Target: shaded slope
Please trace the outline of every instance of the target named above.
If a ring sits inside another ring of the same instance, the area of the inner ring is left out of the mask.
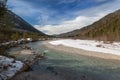
[[[11,24],[12,22],[15,29],[16,27],[16,29],[30,32],[37,32],[41,34],[41,35],[45,35],[45,34],[41,32],[36,29],[31,25],[24,20],[23,19],[12,12],[10,11],[8,11],[7,16],[11,18]]]
[[[0,11],[0,42],[2,42],[12,40],[14,39],[15,40],[19,39],[24,37],[24,38],[28,37],[37,38],[41,36],[46,36],[46,34],[45,34],[40,31],[39,31],[36,29],[31,25],[24,20],[20,17],[15,14],[9,10],[5,9],[7,8],[2,8],[1,6]]]
[[[61,37],[67,37],[78,38],[87,39],[91,39],[106,40],[111,40],[120,41],[120,10],[117,11],[113,13],[109,14],[98,21],[94,23],[91,25],[85,27],[81,29],[75,30],[71,32],[65,33],[58,36]]]

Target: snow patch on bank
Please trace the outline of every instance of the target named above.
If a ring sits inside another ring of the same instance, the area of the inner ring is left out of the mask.
[[[17,61],[11,58],[9,58],[4,56],[0,56],[0,80],[7,80],[11,78],[19,71],[20,71],[24,64],[20,61]]]
[[[85,40],[75,39],[77,40],[69,39],[64,39],[62,40],[58,40],[49,42],[50,44],[58,46],[58,45],[62,45],[75,48],[81,49],[85,50],[98,52],[107,53],[109,54],[120,55],[120,42],[106,43],[105,43],[102,41],[89,40]]]

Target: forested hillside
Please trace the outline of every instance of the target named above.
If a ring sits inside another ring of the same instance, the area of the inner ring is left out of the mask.
[[[116,41],[120,41],[120,10],[117,11],[113,13],[109,14],[98,21],[94,23],[91,25],[85,27],[81,29],[75,30],[71,32],[65,33],[58,36],[61,37],[66,37],[73,38],[88,39],[92,39],[103,40]]]
[[[4,6],[1,2],[0,4],[0,42],[3,42],[11,40],[15,40],[23,38],[31,37],[32,38],[37,38],[41,37],[46,36],[45,34],[39,31],[33,27],[28,23],[18,16],[11,11],[6,8],[5,5],[4,3]]]

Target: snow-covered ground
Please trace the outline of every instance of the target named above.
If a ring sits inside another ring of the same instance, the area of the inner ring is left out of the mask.
[[[4,56],[0,56],[0,80],[5,80],[9,79],[15,75],[19,70],[20,72],[20,70],[23,66],[24,65],[21,61],[17,61],[11,58],[8,58]]]
[[[89,40],[85,40],[75,39],[77,40],[69,39],[65,39],[61,40],[58,40],[49,42],[50,44],[58,46],[56,45],[62,45],[75,48],[86,50],[91,51],[99,52],[111,54],[118,55],[120,55],[120,42],[106,43],[102,41]]]

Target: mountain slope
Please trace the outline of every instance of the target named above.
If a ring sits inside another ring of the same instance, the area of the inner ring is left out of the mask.
[[[10,11],[7,12],[7,17],[10,17],[11,21],[11,23],[13,23],[14,28],[18,30],[21,30],[31,32],[37,32],[41,34],[41,35],[45,35],[45,34],[41,32],[36,29],[31,25],[24,20],[23,19],[12,12]]]
[[[14,39],[16,40],[24,37],[29,37],[36,38],[40,36],[45,36],[47,35],[39,31],[32,26],[24,20],[9,10],[5,9],[7,8],[2,8],[1,6],[0,11],[0,42],[6,41]]]
[[[107,40],[114,41],[112,40],[116,41],[120,41],[120,10],[117,11],[113,13],[109,14],[98,21],[94,23],[91,25],[85,27],[81,29],[75,30],[71,32],[65,33],[58,36],[60,37],[68,37],[75,38],[88,39],[92,39],[103,40]]]

